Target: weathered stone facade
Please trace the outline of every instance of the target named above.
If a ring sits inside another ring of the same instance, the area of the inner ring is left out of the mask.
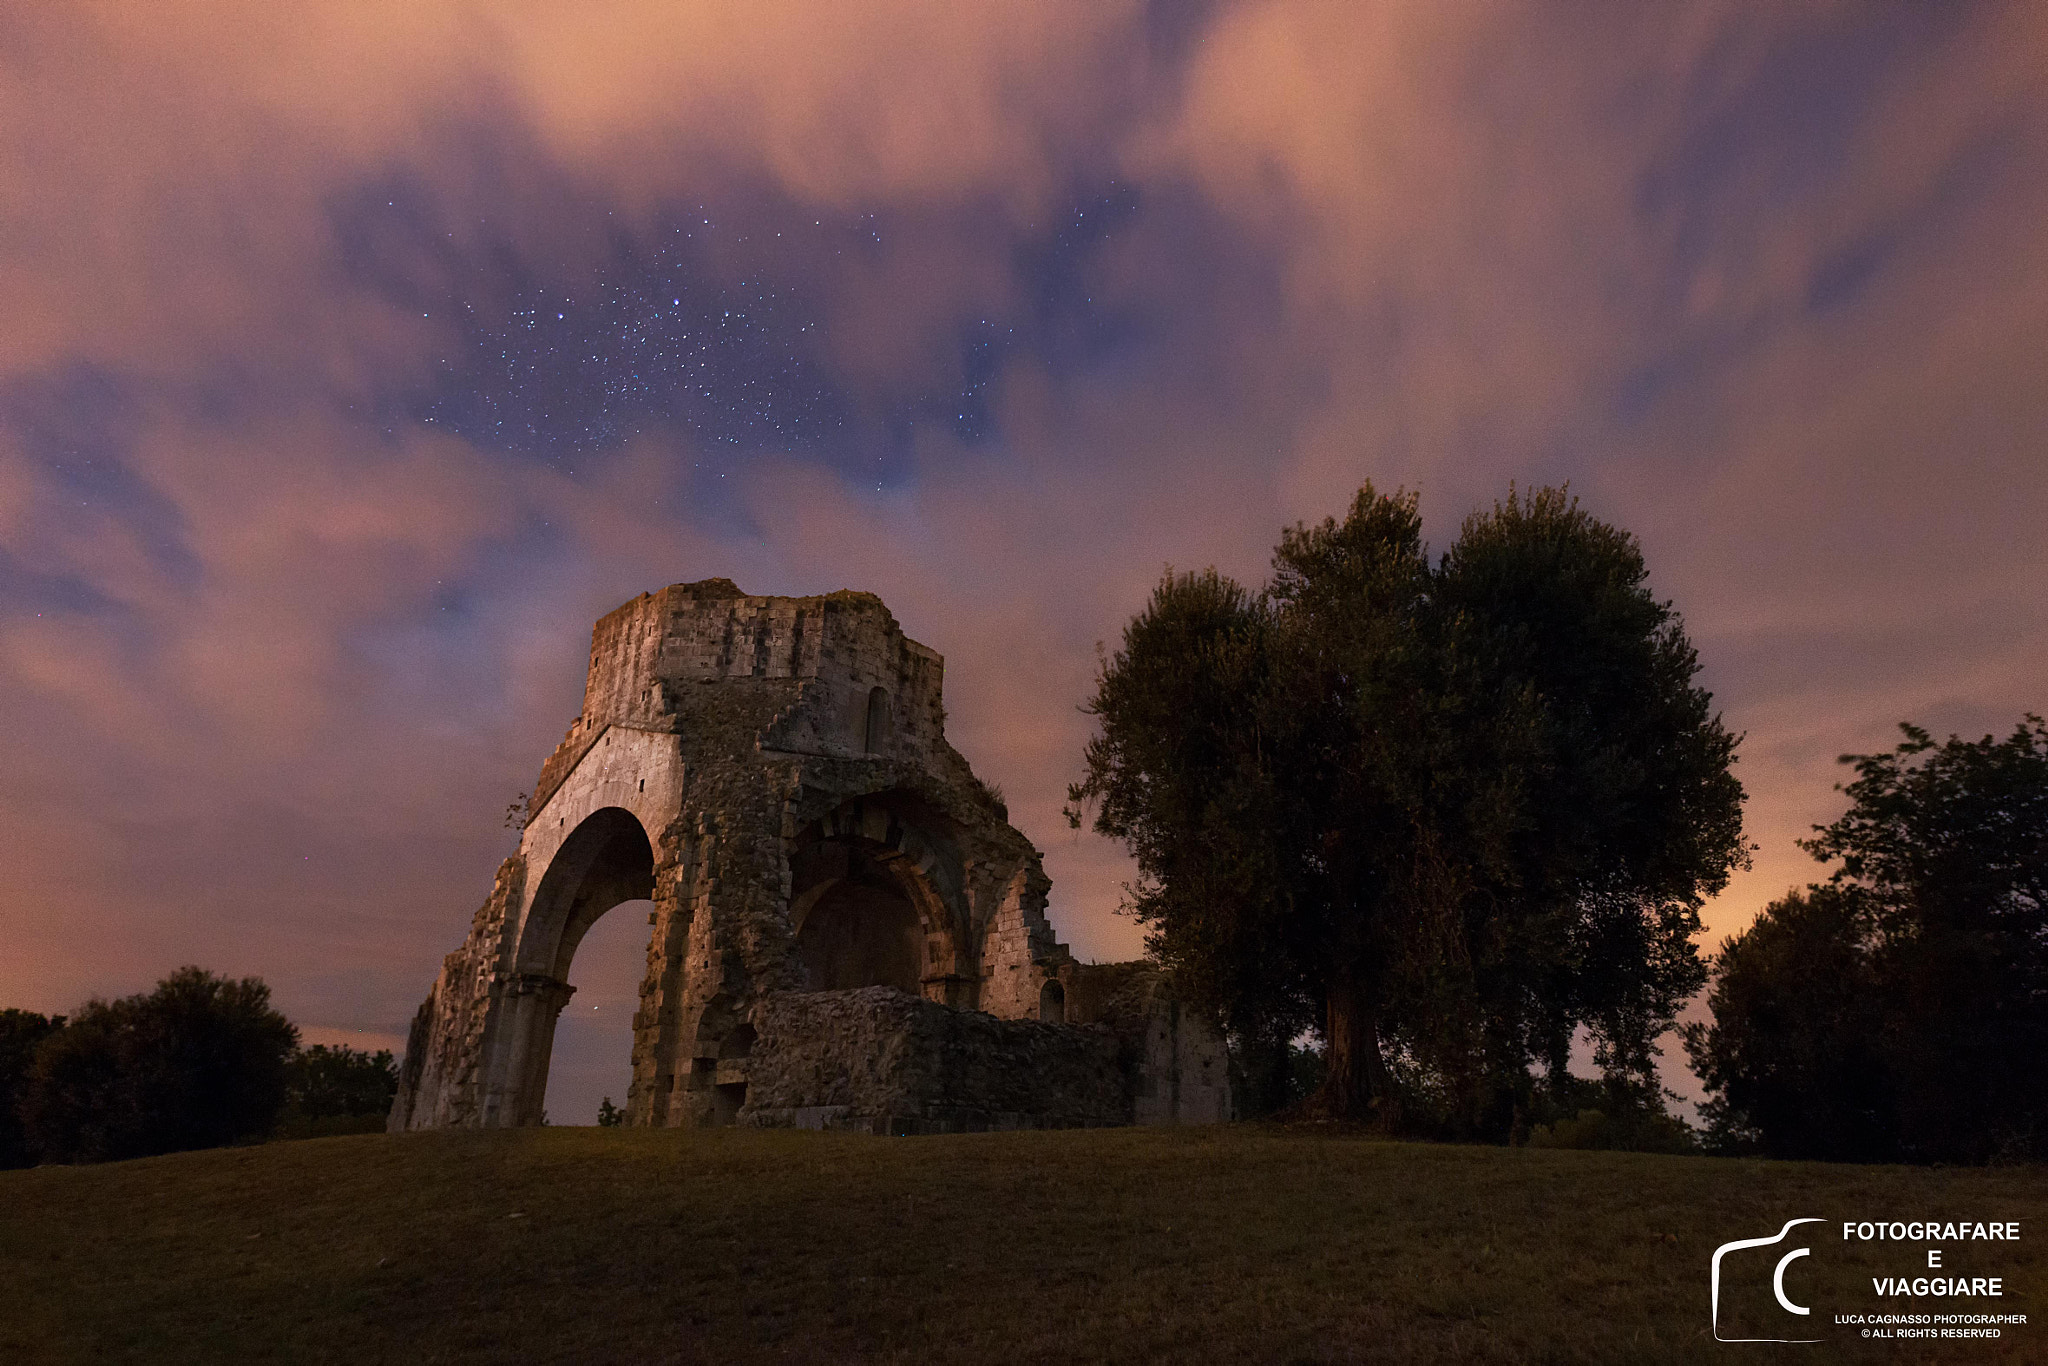
[[[1113,1032],[958,1010],[877,985],[859,990],[770,994],[756,1007],[757,1028],[746,1105],[737,1112],[738,1123],[763,1127],[847,1128],[897,1134],[1039,1127],[1097,1127],[1132,1122],[1121,1041]]]
[[[539,1122],[550,1051],[576,945],[599,916],[626,899],[654,902],[626,1114],[631,1124],[810,1124],[904,1132],[1043,1125],[1200,1122],[1230,1117],[1226,1069],[1215,1032],[1182,1012],[1149,968],[1076,964],[1045,919],[1048,882],[1036,851],[944,737],[941,657],[906,637],[878,598],[859,592],[807,598],[752,597],[716,578],[639,597],[596,624],[583,710],[541,771],[518,852],[505,862],[462,947],[450,955],[413,1024],[391,1128],[498,1127]]]

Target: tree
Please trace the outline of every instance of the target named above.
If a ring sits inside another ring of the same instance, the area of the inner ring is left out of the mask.
[[[0,1170],[32,1165],[37,1158],[19,1117],[34,1054],[43,1040],[63,1027],[64,1017],[49,1017],[16,1009],[0,1010]]]
[[[1692,681],[1699,665],[1674,613],[1647,593],[1640,549],[1555,490],[1519,495],[1467,520],[1455,547],[1432,565],[1412,495],[1381,496],[1367,485],[1344,518],[1284,532],[1267,589],[1256,595],[1214,572],[1166,577],[1101,670],[1088,710],[1099,720],[1068,815],[1095,803],[1095,828],[1130,846],[1142,876],[1129,897],[1152,951],[1235,1035],[1272,1041],[1315,1026],[1327,1045],[1318,1109],[1362,1117],[1419,1085],[1467,1131],[1505,1132],[1534,1060],[1561,1077],[1575,1027],[1593,1029],[1603,1064],[1619,1073],[1648,1074],[1653,1041],[1705,975],[1691,942],[1701,902],[1743,858],[1731,738]]]
[[[1724,1151],[1757,1151],[1784,1158],[1884,1161],[1897,1158],[1895,1105],[1878,1044],[1883,1025],[1862,909],[1855,895],[1831,886],[1795,891],[1766,908],[1750,928],[1724,945],[1717,961],[1709,1003],[1716,1023],[1687,1025],[1687,1050],[1710,1098],[1701,1106],[1713,1144]]]
[[[1633,536],[1595,520],[1559,490],[1541,490],[1469,517],[1435,575],[1435,608],[1449,635],[1450,692],[1467,700],[1464,714],[1448,719],[1465,746],[1462,783],[1496,790],[1501,813],[1476,828],[1485,836],[1474,901],[1479,917],[1467,926],[1481,990],[1507,1056],[1541,1058],[1552,1075],[1563,1076],[1575,1026],[1588,1026],[1602,1067],[1646,1082],[1651,1076],[1655,1041],[1706,977],[1696,949],[1700,907],[1749,856],[1741,831],[1742,789],[1732,770],[1737,742],[1713,712],[1711,694],[1693,684],[1701,666],[1675,611],[1647,590],[1647,566]]]
[[[62,1161],[101,1161],[221,1145],[268,1134],[275,1123],[286,1096],[286,1059],[297,1043],[297,1029],[269,1006],[269,988],[258,979],[228,980],[188,966],[161,981],[153,992],[112,1001],[92,1000],[38,1047],[21,1113],[32,1142],[46,1158]]]
[[[1694,1026],[1687,1040],[1697,1069],[1716,1095],[1710,1114],[1723,1141],[1748,1141],[1768,1153],[1848,1159],[1971,1162],[2048,1154],[2048,725],[2029,714],[2006,740],[1936,742],[1921,728],[1903,723],[1904,741],[1889,753],[1842,756],[1860,776],[1846,787],[1849,811],[1801,845],[1822,862],[1841,862],[1826,882],[1778,902],[1724,947],[1715,968],[1712,1026]]]
[[[312,1125],[331,1118],[382,1116],[389,1113],[397,1090],[397,1066],[391,1050],[379,1050],[373,1053],[342,1046],[313,1045],[293,1053],[287,1063],[287,1110]]]

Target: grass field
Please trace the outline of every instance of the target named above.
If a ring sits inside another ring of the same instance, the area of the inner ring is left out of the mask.
[[[1656,1362],[1682,1360],[2048,1361],[2048,1325],[2033,1323],[2043,1293],[2048,1177],[2041,1169],[1927,1170],[1408,1144],[1250,1125],[1208,1130],[1069,1131],[894,1139],[797,1132],[561,1129],[321,1139],[114,1164],[0,1173],[0,1362],[658,1362],[699,1360]],[[1769,1306],[1775,1248],[1729,1264],[1723,1332],[1790,1322],[1825,1344],[1808,1348],[1718,1345],[1708,1331],[1708,1266],[1715,1247],[1809,1215],[1812,1252],[1785,1281],[1815,1312],[1799,1321]],[[1947,1247],[1942,1273],[1927,1272],[1924,1245],[1842,1244],[1840,1222],[1859,1218],[2019,1220],[2019,1243]],[[2025,1312],[2031,1322],[1989,1342],[1862,1341],[1835,1311]],[[1868,1277],[1875,1275],[2002,1275],[2007,1295],[1999,1301],[1875,1300]]]

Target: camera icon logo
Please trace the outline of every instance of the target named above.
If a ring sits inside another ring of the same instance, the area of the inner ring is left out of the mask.
[[[1726,1342],[1763,1342],[1808,1343],[1822,1341],[1817,1338],[1732,1338],[1721,1335],[1719,1322],[1722,1258],[1730,1252],[1773,1245],[1785,1240],[1793,1228],[1803,1224],[1822,1222],[1817,1217],[1788,1220],[1778,1234],[1770,1237],[1737,1240],[1722,1244],[1713,1255],[1710,1274],[1712,1319],[1715,1340]],[[1772,1278],[1773,1294],[1779,1306],[1788,1313],[1797,1316],[1810,1316],[1811,1309],[1792,1303],[1784,1288],[1784,1279],[1787,1268],[1795,1260],[1810,1254],[1810,1247],[1798,1247],[1788,1251],[1777,1261]]]

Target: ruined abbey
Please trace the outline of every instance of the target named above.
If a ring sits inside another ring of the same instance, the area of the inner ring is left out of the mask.
[[[1050,885],[1037,852],[943,735],[942,658],[906,636],[878,597],[853,591],[801,598],[750,596],[718,578],[641,595],[596,624],[583,709],[540,772],[517,853],[505,861],[461,948],[449,956],[413,1023],[390,1128],[518,1126],[540,1122],[552,1042],[578,942],[597,918],[626,900],[652,900],[647,967],[635,1016],[628,1124],[799,1126],[896,1133],[1225,1120],[1231,1108],[1223,1048],[1213,1029],[1181,1007],[1147,964],[1079,964],[1056,938],[1045,914]]]

